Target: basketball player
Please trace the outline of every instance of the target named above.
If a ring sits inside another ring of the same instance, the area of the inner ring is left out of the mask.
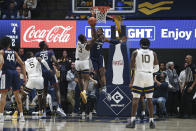
[[[77,46],[76,49],[76,53],[75,58],[76,56],[75,66],[78,73],[78,80],[79,86],[81,89],[82,90],[80,94],[83,102],[84,103],[86,104],[87,102],[86,90],[87,90],[89,83],[89,73],[90,65],[89,67],[90,61],[89,63],[90,54],[90,50],[94,43],[95,43],[96,37],[93,37],[93,39],[88,41],[87,40],[85,36],[86,35],[80,34],[78,38]],[[91,28],[94,32],[95,30],[95,26],[91,25]]]
[[[97,75],[101,86],[102,92],[103,93],[105,94],[107,99],[110,100],[111,98],[110,94],[108,92],[107,94],[106,82],[105,71],[105,67],[103,51],[102,45],[103,47],[104,42],[107,42],[111,44],[117,44],[122,43],[127,41],[127,37],[125,36],[123,36],[119,39],[110,39],[105,38],[104,33],[102,28],[98,28],[95,33],[92,29],[92,37],[96,37],[95,36],[99,39],[95,41],[95,43],[91,49],[90,53],[90,57],[92,62],[93,68],[95,71]],[[120,36],[121,30],[120,32],[119,24],[116,19],[118,17],[114,18],[116,17],[112,18],[114,19],[117,26],[117,29]]]
[[[36,57],[40,57],[45,60],[48,64],[50,68],[51,69],[53,70],[53,74],[52,74],[46,69],[47,68],[43,66],[42,68],[44,81],[44,104],[42,105],[46,106],[46,99],[48,88],[48,84],[50,81],[50,85],[54,87],[56,92],[57,102],[58,102],[57,113],[63,117],[67,116],[66,115],[62,109],[61,108],[61,100],[59,86],[57,78],[55,74],[55,71],[53,67],[52,63],[56,63],[55,64],[58,68],[58,63],[55,56],[53,51],[52,50],[48,50],[48,46],[46,42],[45,41],[41,41],[43,42],[40,42],[39,46],[40,46],[41,51],[37,52],[35,55]],[[44,116],[45,118],[46,113],[44,110],[43,118]]]
[[[18,121],[24,122],[25,120],[23,115],[22,102],[19,94],[20,86],[19,79],[20,79],[18,74],[16,70],[17,62],[19,63],[22,69],[22,72],[24,76],[24,83],[26,83],[26,75],[25,66],[18,54],[13,50],[10,48],[12,41],[9,37],[3,37],[0,42],[4,48],[5,49],[0,50],[0,56],[1,56],[0,68],[2,68],[1,82],[0,93],[1,91],[0,109],[0,122],[4,122],[4,115],[3,117],[4,107],[5,107],[7,94],[9,89],[12,87],[13,93],[14,93],[17,104],[18,109],[20,113],[20,120]]]
[[[44,80],[42,76],[42,69],[41,64],[43,64],[48,71],[53,72],[50,68],[46,61],[40,57],[35,58],[32,52],[27,52],[27,60],[25,61],[25,65],[26,71],[28,75],[28,79],[25,89],[24,87],[24,91],[26,95],[30,92],[35,88],[37,93],[38,99],[39,112],[43,111],[42,110],[42,100],[44,85]]]
[[[145,93],[146,98],[147,98],[149,110],[149,118],[150,128],[155,128],[155,126],[153,116],[153,107],[152,98],[154,89],[153,85],[154,85],[153,77],[153,73],[158,71],[159,70],[159,66],[157,57],[156,53],[149,49],[150,43],[149,39],[143,38],[140,40],[140,44],[141,48],[136,50],[132,53],[131,62],[131,69],[133,73],[132,79],[130,83],[130,89],[132,86],[132,92],[133,98],[132,103],[131,122],[126,125],[126,128],[135,128],[135,123],[136,113],[138,105],[138,102],[142,93]]]

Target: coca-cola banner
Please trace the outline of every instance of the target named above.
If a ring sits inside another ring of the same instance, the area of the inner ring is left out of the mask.
[[[56,21],[42,20],[22,20],[21,23],[21,39],[20,37],[21,43],[21,48],[38,48],[39,46],[39,42],[44,41],[48,42],[49,48],[75,48],[76,46],[76,21],[64,21],[60,20]]]

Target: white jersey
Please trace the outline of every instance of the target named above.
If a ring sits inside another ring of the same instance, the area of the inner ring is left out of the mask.
[[[154,60],[154,55],[152,50],[148,49],[137,49],[136,63],[135,67],[136,65],[135,71],[146,72],[153,72]]]
[[[80,41],[78,41],[76,49],[76,55],[75,56],[76,60],[80,60],[81,61],[85,60],[89,60],[90,56],[90,50],[88,51],[87,52],[86,47],[87,43],[82,44]]]
[[[25,61],[25,65],[26,71],[28,75],[29,79],[31,77],[42,77],[42,71],[41,64],[37,59],[36,57],[31,57],[33,58],[30,58]]]

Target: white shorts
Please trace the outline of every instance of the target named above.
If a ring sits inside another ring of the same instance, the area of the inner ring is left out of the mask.
[[[134,83],[133,81],[133,86],[132,90],[133,98],[140,98],[141,95],[145,95],[147,99],[148,98],[152,98],[153,97],[154,85],[153,75],[152,73],[140,72],[135,72]]]
[[[134,78],[133,86],[141,87],[142,88],[146,87],[150,87],[154,85],[153,74],[152,73],[138,72],[136,70]]]
[[[27,82],[26,87],[30,89],[34,89],[35,87],[35,89],[40,90],[44,89],[44,81],[43,77],[30,77]]]
[[[75,67],[77,71],[82,71],[91,69],[90,68],[90,64],[89,60],[85,60],[81,61],[80,60],[76,60],[75,63]]]

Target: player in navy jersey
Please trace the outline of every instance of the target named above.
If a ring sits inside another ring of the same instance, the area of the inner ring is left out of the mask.
[[[24,122],[25,120],[23,114],[22,104],[21,99],[19,95],[20,86],[19,79],[20,79],[18,74],[16,70],[17,62],[19,63],[22,69],[22,72],[24,76],[24,82],[26,83],[27,80],[26,75],[25,66],[23,62],[17,53],[18,52],[16,52],[10,48],[12,40],[8,37],[3,37],[0,42],[1,44],[4,49],[0,50],[0,70],[2,70],[1,79],[1,85],[0,90],[2,97],[1,95],[0,106],[0,122],[4,122],[4,115],[3,117],[4,107],[5,107],[7,94],[9,89],[12,88],[17,104],[18,109],[20,113],[20,121]]]
[[[92,32],[92,37],[98,37],[98,41],[96,41],[96,42],[91,49],[90,53],[90,57],[92,62],[93,68],[95,70],[99,80],[102,90],[102,92],[106,95],[107,99],[111,99],[109,94],[107,93],[106,86],[105,67],[104,58],[103,52],[103,48],[102,47],[104,43],[104,42],[108,42],[108,43],[116,45],[116,44],[123,43],[127,41],[127,37],[126,36],[122,36],[122,37],[118,39],[114,39],[108,40],[110,39],[105,38],[104,33],[102,28],[99,28],[95,31],[97,32]],[[118,29],[119,34],[120,34],[120,30]],[[117,24],[116,21],[115,23]]]
[[[45,60],[48,64],[50,68],[51,69],[52,69],[54,73],[52,75],[43,65],[42,69],[44,81],[44,103],[46,103],[46,99],[48,87],[48,83],[50,82],[50,85],[54,87],[55,88],[57,100],[59,105],[57,109],[57,111],[61,116],[65,117],[66,115],[62,109],[60,108],[61,102],[60,92],[59,87],[58,81],[56,75],[55,75],[56,73],[53,67],[53,62],[57,67],[58,69],[58,63],[55,56],[54,52],[52,50],[48,50],[48,46],[46,42],[45,41],[41,41],[43,42],[40,42],[39,46],[40,46],[41,51],[37,52],[35,55],[36,57],[40,57]],[[45,116],[45,112],[46,113],[45,111],[43,116]],[[45,104],[44,105],[45,107]]]

